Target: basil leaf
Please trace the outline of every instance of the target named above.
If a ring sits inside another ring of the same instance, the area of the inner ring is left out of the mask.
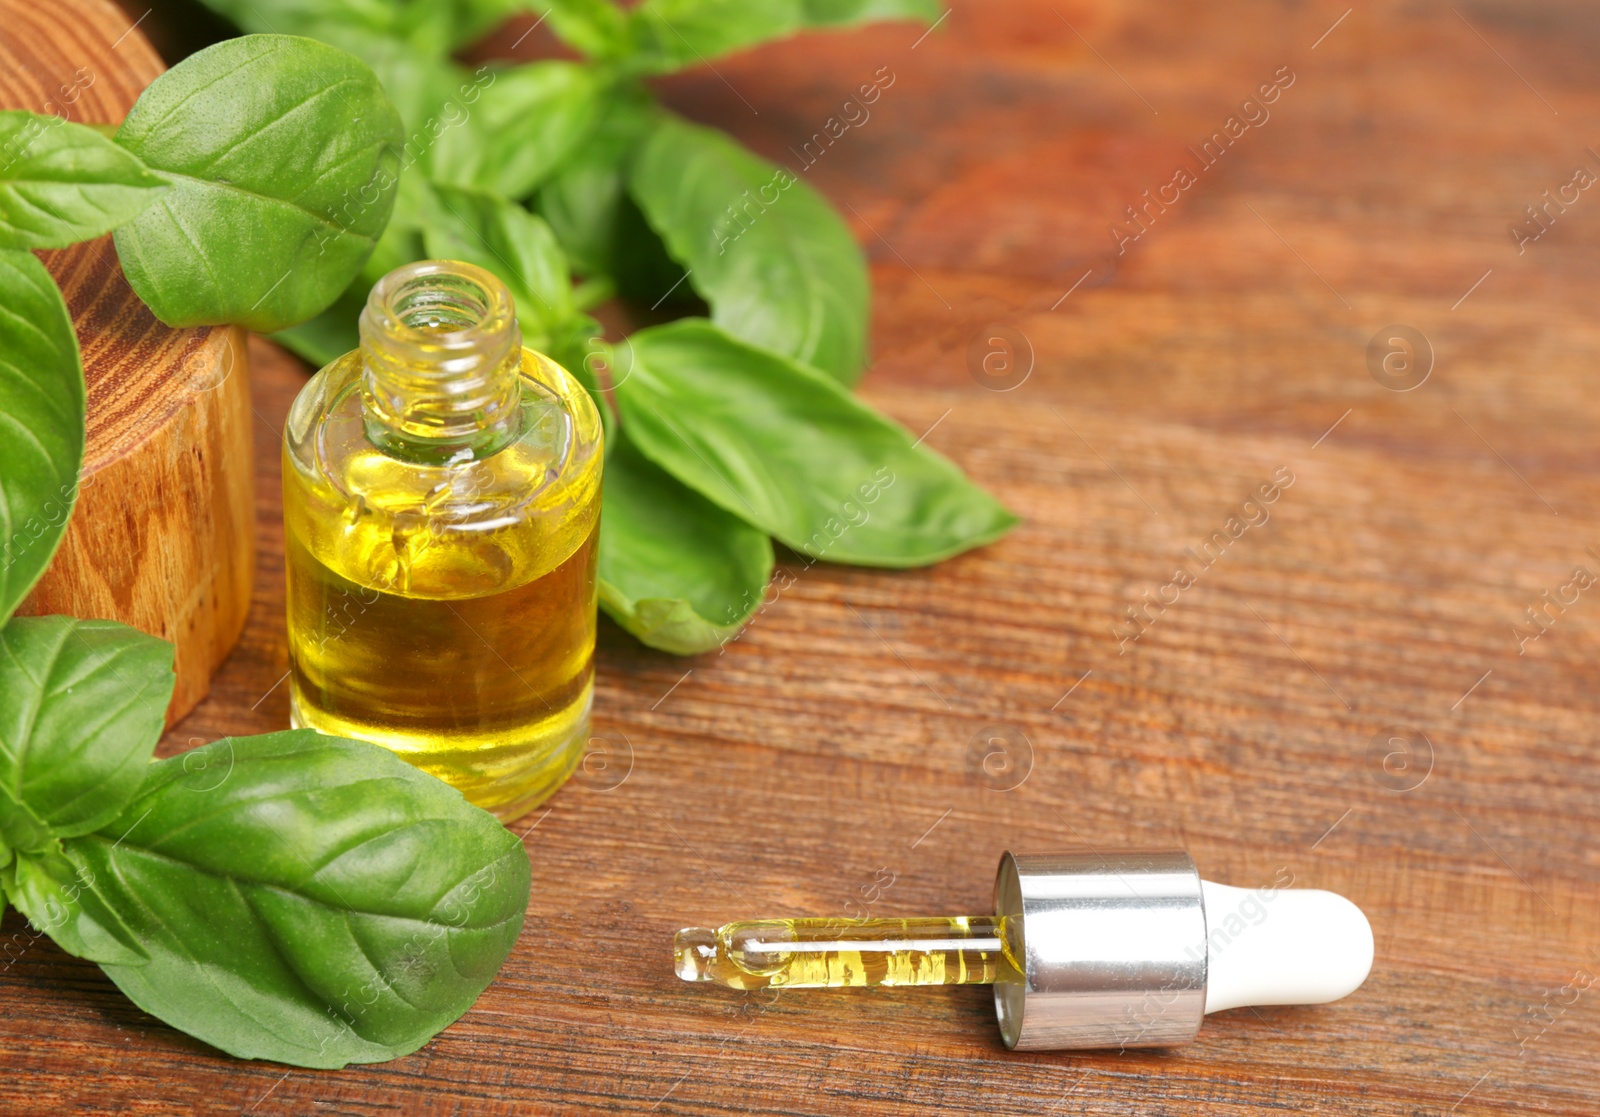
[[[78,345],[66,304],[43,264],[28,250],[0,249],[0,624],[4,623],[47,567],[61,539],[75,499],[85,440],[85,390]]]
[[[424,228],[442,223],[446,219],[433,186],[421,173],[414,170],[403,174],[396,195],[395,211],[378,244],[345,297],[357,297],[363,306],[372,287],[392,270],[428,257],[424,242]]]
[[[172,190],[114,236],[128,282],[161,320],[172,326],[235,323],[266,333],[306,320],[331,305],[359,271],[388,220],[394,197],[402,132],[399,119],[372,70],[346,52],[312,40],[274,34],[225,40],[186,59],[147,86],[118,132],[116,139],[172,184]]]
[[[658,73],[704,63],[733,51],[809,28],[831,27],[882,19],[935,20],[943,10],[938,0],[646,0],[631,11],[629,31],[634,43],[633,64],[646,71]]]
[[[388,32],[398,29],[398,6],[388,0],[201,0],[207,7],[225,17],[245,32],[308,35],[322,22],[356,25],[372,31]],[[441,13],[442,5],[406,5],[437,17]],[[436,23],[434,30],[444,26]]]
[[[625,165],[640,142],[649,132],[654,116],[651,100],[642,89],[629,88],[609,94],[593,131],[539,190],[536,204],[577,270],[585,275],[616,274],[622,270],[620,258],[631,245],[624,235],[625,207],[634,206],[626,191]],[[668,286],[682,276],[682,268],[668,268],[674,273],[667,282]],[[655,240],[654,232],[645,227],[644,232]]]
[[[70,837],[96,830],[119,815],[137,792],[162,728],[175,683],[172,645],[116,622],[52,616],[14,619],[0,631],[0,790],[0,831],[14,848],[30,848],[11,839],[15,804],[59,837]]]
[[[939,0],[802,0],[807,25],[817,27],[846,25],[878,20],[914,20],[924,22],[936,21],[945,10]]]
[[[390,0],[202,0],[208,6],[246,31],[293,34],[338,42],[340,34],[355,31],[385,36],[440,55],[474,42],[515,12],[535,9],[531,0],[454,0],[396,3]]]
[[[328,20],[310,25],[298,32],[342,49],[368,65],[378,77],[406,129],[404,165],[409,168],[434,141],[427,128],[430,114],[438,114],[446,103],[456,97],[463,85],[471,85],[471,73],[438,53],[443,32],[432,33],[425,42],[415,43],[364,23]]]
[[[763,601],[775,560],[769,537],[677,481],[637,451],[619,427],[608,435],[600,526],[599,593],[602,607],[616,622],[646,644],[682,656],[716,649],[734,636]]]
[[[571,374],[591,395],[602,422],[604,443],[609,451],[612,427],[612,409],[600,392],[593,362],[597,359],[614,360],[614,350],[604,339],[604,327],[596,318],[580,312],[574,314],[550,340],[544,353]]]
[[[62,247],[99,236],[130,220],[169,188],[148,171],[136,157],[91,128],[65,121],[62,117],[7,110],[0,112],[0,248],[39,248]]]
[[[55,848],[28,853],[18,853],[10,866],[0,871],[0,884],[36,930],[47,934],[68,953],[102,964],[141,965],[149,958],[130,930],[93,889],[94,874],[54,843]]]
[[[22,852],[49,849],[55,841],[49,827],[30,810],[27,805],[15,799],[9,791],[0,787],[0,866],[4,865],[16,850],[16,856],[21,856]]]
[[[855,381],[863,364],[869,300],[869,283],[863,258],[848,229],[821,196],[790,172],[754,156],[722,133],[663,115],[632,163],[629,190],[674,257],[690,269],[688,280],[712,307],[712,320],[733,336],[819,368],[848,385]]]
[[[308,322],[273,335],[275,339],[319,367],[359,346],[359,318],[371,286],[393,269],[426,257],[460,259],[485,267],[506,281],[516,302],[525,344],[540,350],[552,348],[575,327],[572,293],[565,260],[547,225],[518,204],[482,191],[434,185],[415,172],[403,177],[394,216],[358,279],[327,311]]]
[[[467,1010],[496,974],[520,932],[529,896],[530,867],[520,840],[454,790],[377,746],[299,730],[223,741],[152,765],[140,793],[121,817],[95,834],[67,840],[66,855],[89,872],[97,899],[122,919],[149,957],[140,965],[103,964],[108,976],[141,1008],[232,1055],[326,1068],[391,1059],[415,1050]]]
[[[429,257],[463,260],[491,271],[505,282],[513,295],[526,345],[541,351],[547,348],[556,332],[574,315],[570,283],[565,259],[547,225],[524,207],[488,193],[446,186],[432,187],[437,208],[422,239]]]
[[[627,167],[639,143],[648,135],[658,113],[646,91],[633,86],[611,92],[597,128],[540,190],[536,203],[578,271],[586,275],[611,277],[619,294],[651,311],[704,313],[706,309],[691,284],[685,282],[685,268],[676,262],[627,190]]]
[[[417,168],[434,181],[479,188],[514,198],[526,197],[572,150],[594,125],[604,97],[605,81],[591,68],[557,60],[509,67],[483,66],[472,72],[420,47],[358,25],[331,22],[315,29],[316,36],[350,52],[372,67],[400,114],[406,130],[403,165]]]
[[[569,62],[547,61],[487,71],[478,86],[468,86],[472,102],[462,106],[463,124],[442,130],[422,161],[430,177],[436,182],[480,188],[512,199],[527,197],[589,133],[598,118],[603,96],[603,82],[591,68]]]
[[[557,36],[583,54],[597,57],[614,58],[628,51],[626,17],[610,0],[547,0],[547,18]]]
[[[511,67],[483,65],[473,72],[415,45],[356,26],[333,24],[319,29],[318,36],[355,55],[372,67],[400,114],[406,130],[403,163],[407,170],[414,166],[435,181],[482,188],[511,197],[527,196],[592,125],[603,96],[603,80],[591,69],[568,62],[540,62]]]
[[[470,45],[497,28],[509,18],[518,13],[543,10],[544,5],[536,0],[455,0],[449,7],[452,13],[450,47],[454,49]]]
[[[632,334],[622,366],[631,370],[615,390],[626,431],[646,456],[729,512],[766,531],[795,550],[830,561],[889,567],[917,566],[935,562],[1000,537],[1019,521],[944,458],[914,443],[911,436],[817,371],[738,341],[704,320],[687,319]]]

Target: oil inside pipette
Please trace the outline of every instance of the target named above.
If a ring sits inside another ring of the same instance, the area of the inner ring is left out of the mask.
[[[716,983],[737,989],[986,984],[1019,974],[1001,918],[995,916],[914,918],[757,920],[730,923],[716,929],[687,927],[676,934],[674,944],[675,971],[683,980]]]

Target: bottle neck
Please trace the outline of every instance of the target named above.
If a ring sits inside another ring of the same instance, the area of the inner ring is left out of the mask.
[[[374,286],[360,319],[363,401],[367,439],[391,456],[434,464],[483,458],[501,449],[518,434],[521,388],[521,339],[510,294],[499,280],[481,268],[455,261],[422,261],[392,271]]]

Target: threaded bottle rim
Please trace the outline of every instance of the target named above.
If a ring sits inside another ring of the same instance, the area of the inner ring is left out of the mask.
[[[520,400],[521,339],[512,298],[505,285],[488,271],[461,261],[427,260],[397,268],[374,285],[360,319],[363,399],[369,437],[386,450],[416,450],[429,455],[465,447],[482,451],[513,425]]]

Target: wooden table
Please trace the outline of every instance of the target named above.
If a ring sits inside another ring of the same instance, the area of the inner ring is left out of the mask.
[[[892,573],[786,563],[795,581],[724,654],[677,661],[602,628],[597,729],[622,762],[584,777],[523,822],[536,888],[521,945],[475,1009],[420,1053],[387,1065],[320,1073],[226,1059],[135,1010],[95,969],[40,941],[0,972],[0,1108],[9,1112],[331,1114],[723,1113],[846,1114],[1600,1113],[1600,944],[1599,587],[1575,588],[1575,566],[1600,577],[1596,368],[1600,361],[1600,194],[1581,191],[1522,252],[1507,227],[1600,159],[1596,26],[1586,5],[1476,0],[1455,7],[1127,3],[961,0],[933,35],[898,25],[774,46],[668,83],[669,101],[783,161],[883,67],[895,83],[806,174],[843,209],[873,262],[877,359],[863,392],[996,492],[1027,521],[1002,543],[927,571]],[[985,909],[1000,851],[1185,845],[1212,879],[1254,887],[1280,874],[1352,896],[1372,917],[1378,960],[1364,989],[1331,1007],[1238,1010],[1210,1019],[1195,1044],[1169,1052],[1010,1055],[998,1042],[987,989],[748,995],[679,983],[667,958],[674,928],[740,917],[838,913],[851,900],[882,916]],[[303,370],[269,345],[256,345],[261,562],[251,623],[206,703],[171,733],[163,749],[287,724],[276,437]],[[992,391],[968,370],[995,323],[1025,337],[1034,367],[1013,391]],[[1399,324],[1421,331],[1434,355],[1431,376],[1408,392],[1367,351]],[[1118,258],[1110,231],[1182,168],[1194,174]],[[1236,539],[1226,525],[1281,468],[1294,482]],[[1014,771],[979,764],[995,725],[1026,738]],[[1199,170],[1201,143],[1245,113],[1259,120]],[[1179,565],[1195,583],[1131,629],[1127,609],[1163,595]],[[1282,69],[1294,80],[1262,114],[1240,105]],[[1230,545],[1211,566],[1190,557],[1220,530]],[[1524,616],[1561,595],[1542,630]]]

